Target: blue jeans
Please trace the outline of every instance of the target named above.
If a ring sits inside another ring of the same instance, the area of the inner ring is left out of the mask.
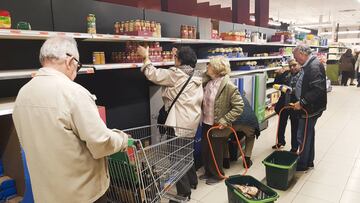
[[[301,167],[308,167],[313,164],[314,159],[315,155],[315,127],[317,120],[320,116],[315,116],[308,119],[307,133],[305,142],[304,149],[300,155],[300,157],[298,161],[298,166]],[[306,119],[300,118],[298,127],[297,138],[300,150],[302,147],[302,142],[303,144],[305,125]]]

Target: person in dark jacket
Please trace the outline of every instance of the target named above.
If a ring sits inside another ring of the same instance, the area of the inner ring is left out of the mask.
[[[308,123],[306,128],[306,117],[303,111],[300,111],[301,115],[299,119],[299,123],[297,136],[300,149],[303,143],[304,133],[305,129],[307,131],[306,140],[304,144],[304,148],[300,156],[297,167],[297,171],[306,171],[310,167],[314,167],[315,148],[315,126],[318,119],[326,109],[327,102],[326,81],[326,76],[323,64],[318,60],[316,56],[313,56],[310,48],[305,45],[298,45],[293,51],[294,57],[299,64],[302,65],[302,74],[296,84],[295,95],[298,101],[292,105],[297,110],[305,109],[308,113]]]
[[[245,160],[248,168],[250,168],[252,164],[251,157],[255,141],[260,135],[260,129],[259,125],[258,120],[255,113],[252,109],[249,102],[243,94],[241,94],[244,105],[242,114],[233,123],[233,127],[236,131],[240,141],[245,136]],[[229,168],[230,166],[230,160],[237,160],[238,150],[238,146],[235,140],[234,133],[230,137],[232,141],[229,146],[229,150],[225,151],[225,153],[229,152],[229,155],[225,154],[224,157],[226,157],[224,160],[224,167]]]
[[[291,102],[296,102],[296,98],[294,94],[295,91],[293,91],[289,94],[281,92],[281,96],[276,104],[275,109],[276,113],[279,114],[279,124],[277,136],[278,136],[278,143],[271,147],[274,149],[278,149],[286,145],[285,136],[284,137],[287,124],[289,117],[291,122],[291,152],[296,152],[298,149],[297,137],[298,121],[298,117],[297,112],[292,109],[284,109],[280,115],[280,110]],[[288,61],[289,65],[289,68],[284,70],[280,69],[279,73],[275,79],[274,84],[279,84],[286,85],[290,87],[294,90],[296,85],[296,83],[300,76],[301,75],[300,70],[301,68],[295,60],[296,59],[292,59]]]
[[[341,57],[339,61],[339,68],[341,72],[342,75],[341,80],[341,85],[347,86],[347,85],[349,78],[353,79],[355,71],[355,65],[356,61],[353,55],[352,56],[352,51],[351,49],[347,49],[347,50]]]

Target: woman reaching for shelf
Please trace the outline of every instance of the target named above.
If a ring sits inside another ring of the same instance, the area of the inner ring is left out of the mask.
[[[183,47],[178,50],[173,48],[174,59],[175,61],[175,66],[168,69],[157,68],[153,66],[149,58],[149,47],[145,48],[139,45],[138,50],[138,54],[145,59],[141,70],[147,78],[150,81],[158,85],[162,86],[162,98],[164,103],[165,109],[168,113],[166,120],[165,125],[191,129],[195,132],[190,136],[194,137],[201,117],[201,106],[203,98],[202,77],[201,72],[194,70],[197,62],[197,57],[194,51],[189,47]],[[179,196],[187,197],[190,200],[191,188],[196,189],[198,181],[194,165],[176,184],[177,192]],[[170,106],[179,93],[179,96],[169,111]],[[180,91],[184,87],[183,92]]]

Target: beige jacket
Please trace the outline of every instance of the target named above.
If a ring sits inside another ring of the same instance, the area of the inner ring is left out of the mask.
[[[17,97],[13,113],[13,119],[20,142],[25,151],[34,197],[36,203],[62,203],[66,202],[73,203],[86,203],[93,202],[103,195],[109,186],[109,178],[107,164],[105,157],[127,147],[127,135],[121,131],[109,130],[99,116],[94,97],[83,87],[72,81],[63,74],[51,68],[41,68],[36,76],[21,89]]]
[[[194,131],[190,136],[194,136],[199,124],[201,116],[201,108],[203,96],[202,78],[200,74],[195,73],[178,99],[170,111],[167,119],[165,125],[191,129]],[[168,69],[159,69],[151,65],[147,65],[141,69],[149,80],[154,83],[162,86],[162,96],[164,103],[166,109],[168,109],[175,98],[189,77],[181,68],[172,67]]]

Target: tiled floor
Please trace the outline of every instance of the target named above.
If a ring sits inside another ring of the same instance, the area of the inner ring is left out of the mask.
[[[295,180],[287,191],[276,190],[280,196],[277,202],[286,203],[323,203],[330,202],[353,203],[360,202],[360,88],[352,87],[333,87],[333,91],[328,94],[328,109],[318,121],[316,128],[316,153],[315,168],[307,172],[297,172],[295,176]],[[272,152],[271,146],[274,144],[275,140],[277,117],[270,119],[269,128],[262,132],[260,138],[256,141],[252,159],[255,163],[247,173],[261,181],[265,182],[265,169],[261,161]],[[206,185],[204,181],[199,181],[198,189],[193,191],[191,203],[227,203],[227,189],[224,182],[211,186]],[[226,175],[242,174],[243,170],[241,163],[235,163],[226,171]],[[287,131],[287,144],[286,149],[289,149],[290,140],[289,131]],[[198,171],[199,175],[203,171]]]

